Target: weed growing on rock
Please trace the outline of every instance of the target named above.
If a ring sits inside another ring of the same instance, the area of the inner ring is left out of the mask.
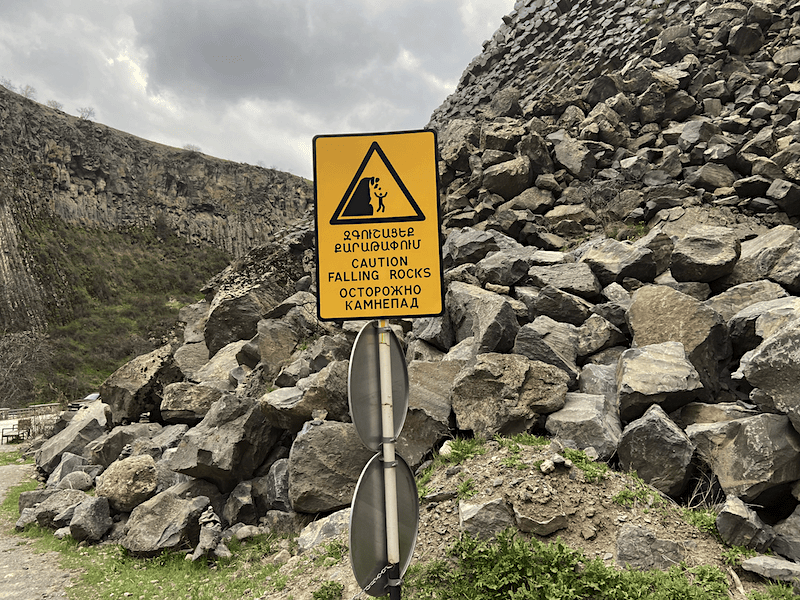
[[[610,469],[607,464],[600,462],[596,462],[590,459],[583,451],[566,448],[563,452],[563,456],[572,462],[574,466],[583,471],[586,481],[591,483],[599,481],[607,477],[610,471]]]
[[[344,587],[341,583],[330,581],[323,584],[317,591],[313,592],[312,597],[315,600],[339,600],[342,598],[342,594]]]
[[[749,549],[743,546],[734,546],[722,552],[722,557],[725,563],[733,567],[740,567],[743,560],[756,556],[757,556],[757,552],[755,550]]]
[[[664,503],[664,499],[655,489],[639,478],[635,472],[629,473],[630,483],[618,493],[612,497],[613,501],[621,506],[630,507],[637,505],[643,505],[649,507],[653,507],[658,506]]]
[[[480,541],[464,533],[451,550],[456,565],[436,561],[409,571],[406,577],[406,588],[410,598],[425,600],[439,600],[458,598],[477,600],[507,599],[544,600],[567,598],[598,598],[611,599],[645,598],[657,600],[672,598],[699,600],[720,600],[728,598],[726,575],[715,567],[700,566],[693,568],[677,565],[668,571],[617,570],[604,564],[600,559],[587,559],[581,552],[569,548],[559,540],[549,543],[528,539],[510,530],[501,534],[493,541]]]
[[[695,526],[699,529],[718,538],[720,537],[716,526],[716,521],[717,513],[708,508],[704,508],[694,509],[686,508],[682,510],[682,516],[686,522]]]

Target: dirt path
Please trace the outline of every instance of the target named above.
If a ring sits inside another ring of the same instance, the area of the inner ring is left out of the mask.
[[[64,590],[68,583],[71,573],[58,568],[59,553],[50,552],[45,554],[33,551],[30,541],[9,533],[14,523],[0,519],[0,600],[17,600],[60,599],[68,598]],[[8,489],[33,473],[33,465],[9,465],[0,467],[0,501],[5,498]],[[4,451],[8,446],[0,446],[0,452]]]

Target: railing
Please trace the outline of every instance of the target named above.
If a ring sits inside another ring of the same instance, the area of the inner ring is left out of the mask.
[[[13,409],[5,408],[0,408],[0,420],[9,420],[39,416],[58,413],[61,409],[59,403],[51,403],[49,404],[44,404],[34,405],[24,408]]]

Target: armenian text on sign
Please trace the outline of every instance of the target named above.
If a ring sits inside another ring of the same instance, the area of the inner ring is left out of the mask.
[[[429,316],[441,314],[443,307],[443,293],[435,132],[428,130],[421,131],[360,135],[318,136],[314,138],[315,207],[317,258],[318,314],[322,320],[340,320]]]

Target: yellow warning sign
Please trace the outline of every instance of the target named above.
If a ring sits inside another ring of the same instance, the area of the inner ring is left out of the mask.
[[[317,258],[318,316],[324,320],[343,320],[432,316],[443,312],[443,293],[435,132],[429,130],[407,132],[318,136],[314,138],[315,209]]]

